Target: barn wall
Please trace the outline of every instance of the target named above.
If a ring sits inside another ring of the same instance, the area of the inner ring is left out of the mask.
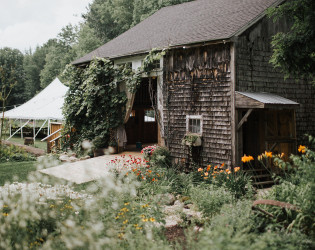
[[[284,31],[288,30],[289,25],[284,19],[276,23],[266,17],[245,32],[238,38],[236,48],[236,90],[243,91],[264,92],[268,92],[276,94],[300,103],[300,107],[297,109],[296,118],[298,144],[305,144],[306,142],[302,135],[307,133],[315,135],[315,86],[309,81],[298,81],[289,78],[285,80],[283,75],[269,63],[270,58],[272,54],[272,49],[270,44],[272,36],[279,31]]]
[[[231,74],[230,63],[231,57],[229,44],[217,44],[213,45],[171,50],[164,59],[164,88],[163,92],[164,100],[164,129],[166,142],[175,161],[187,166],[189,161],[189,151],[187,146],[182,145],[182,139],[186,132],[186,115],[203,115],[203,132],[202,136],[203,140],[202,147],[194,151],[195,159],[200,165],[206,165],[212,163],[218,164],[223,162],[230,166],[232,153],[231,138]]]

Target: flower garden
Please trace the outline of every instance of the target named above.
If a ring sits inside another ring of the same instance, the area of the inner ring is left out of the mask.
[[[36,172],[30,174],[26,183],[10,182],[0,188],[0,249],[214,249],[313,249],[315,232],[314,208],[315,204],[315,153],[311,148],[315,140],[311,139],[311,146],[300,146],[298,155],[292,155],[289,161],[284,161],[282,155],[274,155],[268,151],[257,157],[262,165],[273,163],[282,174],[273,177],[277,180],[277,185],[264,192],[253,187],[251,177],[243,171],[241,167],[229,168],[223,163],[219,165],[210,164],[205,167],[198,167],[190,173],[184,173],[177,167],[172,165],[170,154],[166,148],[152,146],[142,150],[144,159],[128,155],[116,158],[110,162],[111,175],[103,179],[82,185],[62,184]],[[262,204],[253,208],[254,201],[260,199],[276,201],[292,205],[284,207]],[[243,163],[250,165],[254,158],[244,155],[242,159]]]

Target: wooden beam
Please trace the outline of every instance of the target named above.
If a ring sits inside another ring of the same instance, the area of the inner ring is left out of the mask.
[[[239,123],[237,127],[237,130],[239,130],[242,126],[244,123],[245,121],[246,123],[247,119],[251,113],[252,113],[253,109],[249,109]]]

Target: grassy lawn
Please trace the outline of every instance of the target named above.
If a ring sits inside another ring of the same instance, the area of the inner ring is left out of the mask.
[[[46,141],[42,142],[41,143],[41,139],[38,139],[36,138],[34,147],[42,149],[46,151],[47,149],[47,145]],[[18,143],[23,145],[24,143],[24,139],[20,139],[22,138],[19,136],[16,136],[12,137],[9,141]]]
[[[12,162],[0,163],[0,186],[2,186],[7,182],[11,182],[15,181],[22,182],[26,181],[29,173],[36,170],[36,161],[27,161],[25,162]]]

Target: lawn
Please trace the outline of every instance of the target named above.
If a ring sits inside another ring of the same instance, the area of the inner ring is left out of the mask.
[[[16,181],[21,182],[25,182],[29,173],[36,170],[36,161],[27,161],[25,162],[12,162],[0,163],[0,186],[2,186],[7,182],[11,182]]]
[[[41,143],[41,139],[36,138],[35,141],[34,147],[42,149],[46,151],[47,149],[47,145],[46,141],[42,142]],[[23,139],[19,136],[15,136],[13,137],[12,137],[9,141],[21,144],[23,145],[24,143],[24,139]]]

